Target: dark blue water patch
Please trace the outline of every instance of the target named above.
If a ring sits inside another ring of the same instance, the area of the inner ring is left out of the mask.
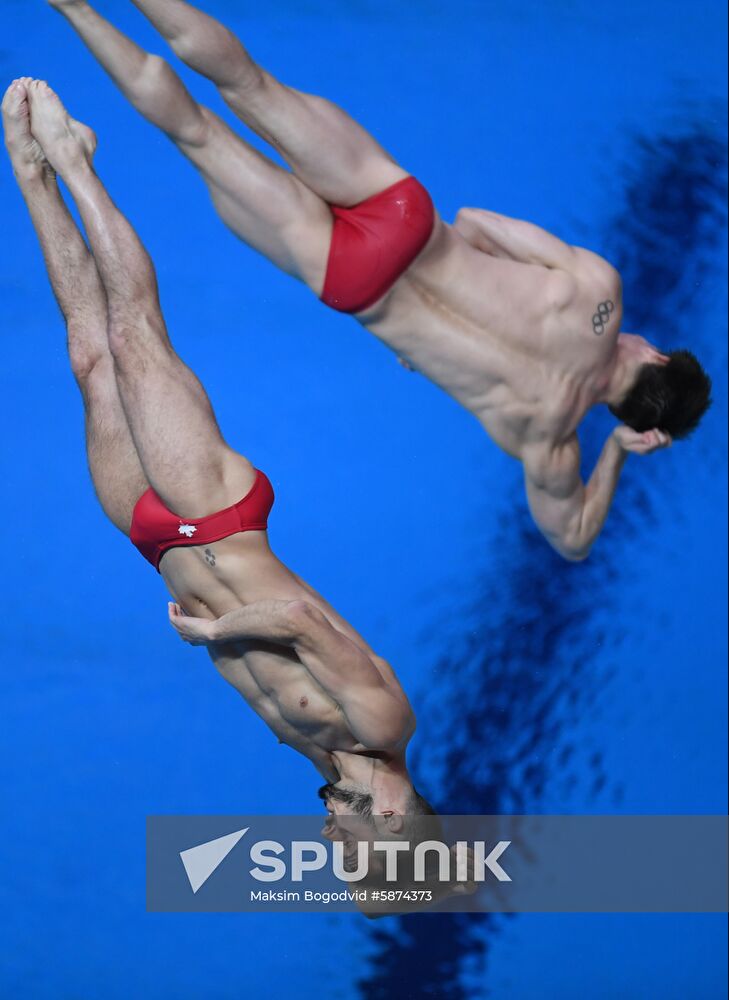
[[[628,181],[621,210],[612,227],[607,244],[612,259],[623,275],[626,289],[625,327],[641,330],[668,348],[698,336],[702,342],[702,347],[712,353],[715,346],[710,331],[707,336],[686,327],[692,306],[700,303],[705,283],[715,272],[715,257],[726,222],[727,175],[726,136],[720,122],[726,119],[726,106],[721,106],[715,114],[678,133],[652,137],[638,136],[622,168]]]
[[[547,789],[588,810],[598,796],[603,803],[607,794],[618,809],[622,788],[608,775],[600,747],[593,744],[583,725],[611,680],[611,666],[596,667],[595,649],[616,649],[627,634],[609,615],[616,593],[631,571],[630,549],[638,544],[645,521],[653,516],[668,473],[658,463],[649,476],[627,473],[597,556],[579,567],[565,563],[541,543],[524,510],[505,512],[499,522],[500,545],[449,606],[436,609],[439,620],[456,619],[456,627],[446,646],[435,628],[425,641],[433,662],[428,690],[419,701],[419,740],[412,764],[422,790],[444,813],[538,813]],[[710,368],[722,358],[723,342],[701,319],[704,314],[700,291],[715,281],[719,251],[726,232],[727,146],[723,115],[702,115],[681,130],[635,136],[624,151],[623,196],[607,222],[604,244],[623,277],[627,328],[638,330],[668,349],[679,345],[690,331],[691,345]],[[505,917],[441,914],[396,918],[366,930],[373,948],[367,973],[358,981],[359,996],[369,999],[434,996],[454,1000],[490,995],[486,986],[476,994],[460,978],[465,964],[487,968],[489,949]],[[595,455],[602,442],[589,425],[585,451]]]

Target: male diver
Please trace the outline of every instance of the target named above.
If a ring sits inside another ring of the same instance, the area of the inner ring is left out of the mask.
[[[1,104],[6,144],[45,257],[50,282],[67,324],[69,360],[84,401],[89,467],[98,498],[107,516],[158,570],[174,598],[169,609],[170,622],[185,641],[206,646],[218,670],[280,739],[310,759],[328,783],[320,792],[330,814],[323,834],[345,842],[353,837],[408,839],[413,824],[433,811],[414,789],[406,764],[406,749],[416,727],[412,708],[393,671],[329,605],[272,554],[265,528],[274,498],[269,479],[225,443],[203,386],[173,351],[161,311],[154,268],[135,231],[116,207],[93,169],[96,138],[90,129],[68,117],[58,97],[45,83],[24,78],[11,84]],[[56,174],[64,180],[78,208],[91,248],[90,252],[59,191]]]
[[[229,29],[182,0],[133,0],[186,64],[212,81],[236,115],[284,157],[292,171],[285,171],[248,145],[216,115],[196,102],[167,62],[142,50],[82,0],[49,0],[68,20],[137,110],[166,134],[201,172],[220,216],[238,236],[284,270],[302,280],[330,307],[352,315],[401,357],[465,406],[504,450],[522,462],[530,511],[547,540],[568,560],[584,560],[603,527],[628,453],[647,455],[691,433],[710,404],[711,382],[694,356],[686,350],[664,353],[641,337],[622,332],[621,277],[608,262],[588,250],[569,245],[535,225],[479,209],[463,208],[452,226],[440,219],[425,188],[402,168],[348,115],[329,101],[288,88],[256,64]],[[588,409],[606,403],[621,423],[611,433],[588,483],[582,481],[577,429]]]

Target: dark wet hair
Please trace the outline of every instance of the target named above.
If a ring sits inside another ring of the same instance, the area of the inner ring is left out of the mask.
[[[320,788],[318,792],[319,798],[326,802],[331,799],[349,806],[353,815],[359,815],[374,826],[374,821],[372,815],[374,800],[371,794],[349,789],[344,789],[330,783]]]
[[[334,800],[349,806],[353,815],[357,815],[374,824],[373,813],[374,800],[372,795],[354,790],[341,788],[336,785],[329,783],[319,789],[318,795],[323,801]],[[413,788],[405,809],[405,816],[420,817],[428,816],[437,817],[437,813],[430,803]]]
[[[687,350],[676,350],[668,355],[670,359],[667,364],[645,364],[639,370],[636,381],[621,403],[610,407],[611,412],[621,421],[641,433],[655,428],[668,433],[675,439],[685,438],[692,433],[711,404],[712,381],[695,356]]]

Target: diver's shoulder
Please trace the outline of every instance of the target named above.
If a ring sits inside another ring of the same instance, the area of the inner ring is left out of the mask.
[[[616,267],[603,257],[594,251],[580,247],[574,247],[573,268],[575,276],[584,282],[591,283],[603,290],[611,292],[616,299],[622,296],[622,278]]]

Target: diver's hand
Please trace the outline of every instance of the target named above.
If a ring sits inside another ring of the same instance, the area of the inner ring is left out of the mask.
[[[181,607],[175,603],[169,601],[168,608],[170,623],[184,641],[192,645],[207,645],[215,641],[213,628],[215,624],[214,621],[186,616]]]
[[[641,455],[648,455],[671,446],[673,442],[672,437],[666,432],[656,429],[643,432],[638,432],[627,426],[623,425],[615,429],[614,434],[615,440],[625,452]]]

